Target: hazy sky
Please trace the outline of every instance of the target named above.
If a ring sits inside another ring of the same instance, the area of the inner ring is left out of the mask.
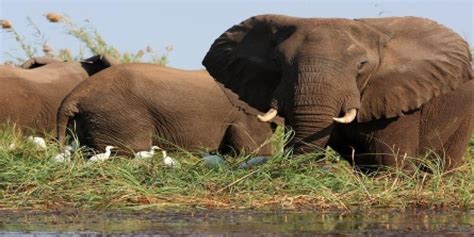
[[[31,17],[47,37],[48,43],[53,49],[68,48],[77,53],[81,44],[70,36],[64,34],[60,25],[48,23],[42,15],[48,12],[57,12],[66,14],[74,21],[81,24],[86,18],[93,24],[107,41],[121,50],[135,52],[148,46],[163,52],[166,45],[172,45],[174,48],[169,57],[169,66],[192,69],[201,67],[201,61],[214,39],[231,26],[253,15],[270,13],[304,17],[338,17],[349,18],[391,16],[419,16],[431,18],[455,30],[469,42],[474,44],[473,7],[473,0],[352,0],[312,0],[206,0],[202,1],[180,0],[58,0],[0,0],[0,19],[7,19],[13,22],[15,28],[22,34],[32,39],[33,32],[25,17]],[[24,56],[10,34],[1,31],[0,62],[11,59],[5,52],[9,52],[15,55]]]

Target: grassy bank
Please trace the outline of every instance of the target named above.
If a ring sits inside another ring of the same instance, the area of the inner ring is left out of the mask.
[[[427,164],[436,170],[431,174],[418,171],[412,174],[408,174],[395,170],[381,172],[374,176],[368,176],[356,172],[344,161],[338,161],[333,153],[326,151],[326,158],[320,161],[314,161],[311,154],[288,160],[288,154],[278,152],[267,164],[251,169],[238,169],[238,164],[247,157],[228,158],[228,167],[216,169],[210,169],[204,166],[201,159],[185,152],[170,154],[181,163],[180,168],[169,168],[164,166],[159,156],[149,160],[135,160],[119,157],[100,163],[87,163],[80,152],[75,153],[71,162],[65,164],[52,162],[51,158],[57,153],[57,147],[52,142],[47,150],[39,150],[34,145],[18,136],[9,129],[0,131],[0,209],[65,209],[69,208],[92,209],[111,209],[124,208],[135,209],[188,208],[282,208],[287,209],[310,208],[335,208],[346,209],[372,207],[388,207],[403,208],[415,206],[427,207],[472,208],[474,203],[474,140],[470,145],[466,164],[455,171],[448,174],[437,169],[436,164]],[[281,146],[283,139],[281,133],[273,141]],[[8,147],[13,143],[17,144],[15,149]]]

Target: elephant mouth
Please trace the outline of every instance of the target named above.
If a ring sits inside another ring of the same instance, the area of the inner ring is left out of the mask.
[[[291,94],[286,89],[287,95],[276,94],[273,99],[269,110],[263,115],[258,116],[258,119],[263,122],[267,122],[271,121],[278,115],[284,115],[287,125],[292,128],[296,134],[290,143],[294,148],[294,152],[300,153],[317,150],[314,147],[325,147],[332,131],[336,124],[349,124],[356,120],[360,106],[360,94],[357,88],[356,81],[349,76],[338,69],[331,70],[337,66],[330,67],[326,67],[326,64],[317,64],[313,62],[313,65],[300,64],[297,68],[296,80],[292,79],[295,83],[293,84],[286,84],[285,89],[290,85],[295,89]]]

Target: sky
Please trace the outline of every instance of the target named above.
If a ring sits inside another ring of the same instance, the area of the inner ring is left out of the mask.
[[[32,28],[27,21],[27,17],[31,18],[46,37],[48,44],[54,49],[68,48],[73,52],[78,52],[81,46],[80,42],[65,33],[60,25],[47,22],[43,14],[50,12],[65,14],[74,22],[82,25],[86,19],[98,30],[108,43],[116,47],[121,51],[135,52],[149,46],[161,53],[165,52],[165,47],[170,45],[174,48],[169,54],[169,66],[184,69],[202,69],[201,61],[214,40],[228,28],[252,16],[260,14],[281,14],[300,17],[328,17],[349,18],[403,16],[418,16],[433,19],[451,28],[465,38],[470,44],[474,46],[474,21],[473,17],[474,7],[474,0],[325,0],[194,0],[54,0],[0,0],[0,19],[9,19],[17,31],[33,42],[37,42]],[[13,59],[8,54],[25,57],[10,33],[0,30],[0,62]]]

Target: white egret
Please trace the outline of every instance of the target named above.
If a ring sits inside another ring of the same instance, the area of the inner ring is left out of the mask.
[[[17,147],[16,143],[14,142],[9,145],[8,150],[10,150],[11,151],[16,149]]]
[[[167,152],[163,150],[162,153],[163,157],[163,161],[165,165],[165,166],[172,167],[176,167],[177,165],[177,161],[174,160],[174,159],[167,155]]]
[[[106,146],[106,152],[104,153],[97,154],[93,156],[89,159],[90,162],[103,161],[104,161],[110,158],[112,148],[113,149],[117,147],[111,146]]]
[[[71,146],[67,145],[64,150],[64,151],[60,153],[53,157],[53,161],[60,163],[62,163],[69,162],[72,154],[72,151],[75,149]]]
[[[29,136],[28,139],[29,140],[33,143],[39,148],[42,149],[46,149],[47,147],[46,142],[44,138],[40,137]]]
[[[162,149],[161,148],[157,146],[152,146],[150,150],[151,151],[142,151],[135,153],[135,158],[140,159],[146,159],[151,158],[155,155],[155,151],[158,150]]]

